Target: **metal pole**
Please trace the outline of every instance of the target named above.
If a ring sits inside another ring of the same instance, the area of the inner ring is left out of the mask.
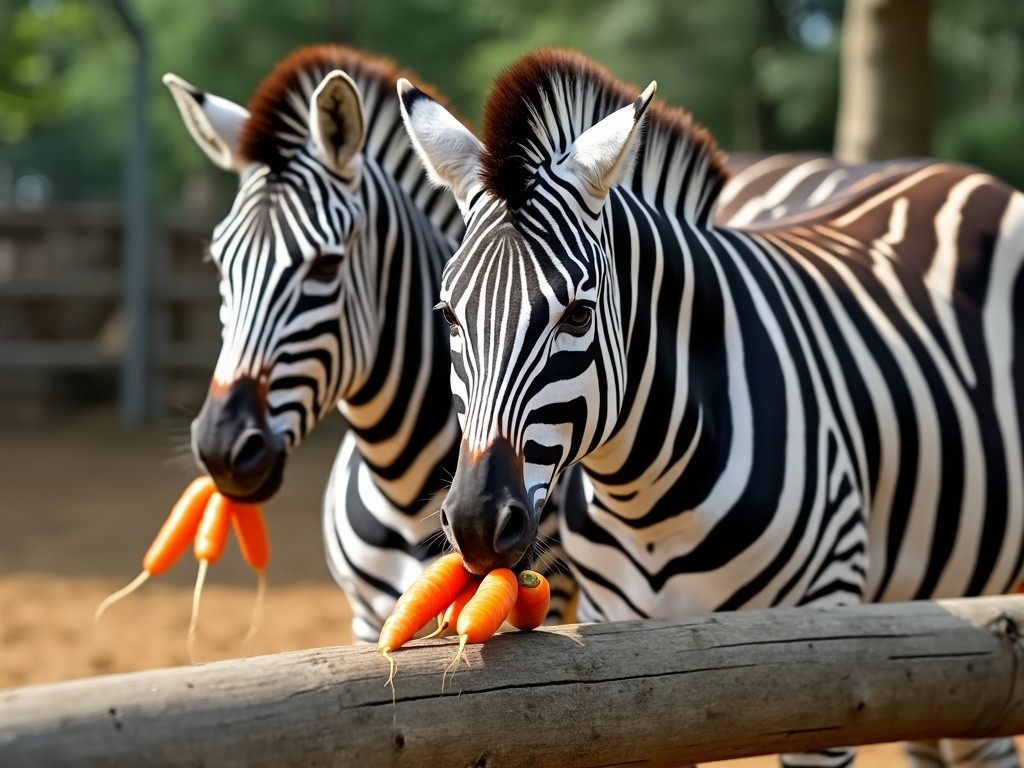
[[[110,0],[135,45],[136,61],[132,98],[131,135],[126,154],[123,206],[124,230],[122,269],[122,305],[127,325],[127,332],[120,373],[120,415],[123,423],[132,426],[142,425],[150,418],[151,410],[148,380],[151,351],[151,298],[152,290],[149,267],[148,139],[146,121],[146,104],[148,49],[144,31],[123,0]]]

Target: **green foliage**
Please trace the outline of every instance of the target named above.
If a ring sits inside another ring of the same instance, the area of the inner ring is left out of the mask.
[[[386,55],[447,95],[454,107],[478,126],[487,89],[499,71],[520,54],[539,46],[573,47],[593,56],[618,77],[639,87],[656,78],[663,101],[686,107],[728,149],[831,149],[838,92],[840,0],[520,0],[512,4],[486,0],[300,0],[284,3],[258,3],[253,0],[126,0],[146,29],[151,44],[148,76],[154,201],[163,209],[176,207],[197,188],[212,190],[211,214],[224,213],[234,184],[232,175],[215,169],[190,140],[159,77],[170,70],[204,89],[243,103],[276,61],[295,48],[309,43],[339,41]],[[0,0],[0,201],[5,197],[2,178],[41,170],[51,179],[57,199],[116,200],[119,196],[136,54],[108,0]],[[1024,188],[1024,3],[1012,0],[966,3],[959,0],[934,0],[934,150],[941,156],[975,163]]]
[[[937,156],[975,164],[993,173],[1019,189],[1024,189],[1024,3],[1006,0],[983,3],[963,3],[956,0],[937,0],[931,29],[933,52],[933,151]]]
[[[0,3],[0,143],[11,144],[27,140],[32,126],[59,108],[59,89],[55,87],[55,80],[66,66],[68,60],[92,27],[92,13],[82,3],[70,1],[62,2],[36,0],[32,3]]]

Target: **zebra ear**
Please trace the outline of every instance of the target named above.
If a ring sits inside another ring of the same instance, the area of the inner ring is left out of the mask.
[[[362,148],[366,137],[364,111],[360,93],[357,86],[347,74],[340,70],[334,70],[325,76],[311,97],[310,118],[310,128],[311,138],[323,162],[336,173],[342,173]]]
[[[227,170],[239,170],[247,164],[239,155],[237,150],[239,133],[250,115],[247,110],[231,101],[199,90],[181,78],[169,73],[164,75],[163,82],[171,92],[186,127],[194,140],[216,165]]]
[[[648,108],[657,88],[656,82],[652,82],[634,103],[615,112],[587,130],[576,139],[570,151],[570,167],[583,184],[585,190],[595,197],[604,198],[611,188],[622,181],[626,177],[634,162],[644,121]]]
[[[482,145],[478,139],[441,105],[406,79],[402,77],[398,82],[398,89],[401,113],[412,142],[433,184],[451,190],[464,216],[468,213],[468,201],[479,187],[478,169]]]

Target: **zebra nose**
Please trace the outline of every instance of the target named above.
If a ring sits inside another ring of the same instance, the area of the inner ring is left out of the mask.
[[[531,505],[523,485],[521,461],[509,441],[498,438],[483,450],[475,453],[462,446],[456,471],[440,514],[441,525],[448,540],[463,557],[464,564],[471,572],[481,575],[500,567],[513,567],[526,555],[536,535],[540,512]]]
[[[246,475],[258,472],[267,463],[270,443],[265,430],[254,428],[250,428],[241,433],[232,447],[229,456],[229,470],[236,474]]]
[[[286,457],[286,450],[283,439],[271,430],[266,418],[266,404],[260,383],[249,377],[241,377],[226,386],[212,385],[202,409],[192,424],[193,451],[200,467],[210,475],[221,493],[242,501],[258,502],[270,498],[280,486]]]
[[[530,533],[529,514],[524,504],[511,499],[499,513],[493,541],[494,551],[499,554],[505,554],[511,551],[524,548],[524,544]]]

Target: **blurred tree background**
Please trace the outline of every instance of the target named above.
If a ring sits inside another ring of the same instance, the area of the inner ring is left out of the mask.
[[[295,0],[291,2],[136,0],[130,4],[149,34],[151,62],[150,114],[153,200],[158,212],[213,207],[215,215],[225,211],[234,178],[215,170],[191,142],[159,77],[170,70],[202,88],[244,104],[260,79],[291,49],[314,42],[341,42],[391,57],[446,94],[456,109],[477,125],[488,85],[501,68],[522,52],[541,45],[570,46],[594,57],[622,79],[641,85],[657,78],[660,98],[691,110],[727,150],[833,150],[838,103],[843,0],[520,0],[516,4],[484,0]],[[122,160],[128,133],[133,51],[110,4],[96,0],[0,0],[0,201],[117,201],[120,194]],[[1024,3],[1019,0],[932,0],[929,36],[931,67],[931,154],[977,164],[1024,189]]]

